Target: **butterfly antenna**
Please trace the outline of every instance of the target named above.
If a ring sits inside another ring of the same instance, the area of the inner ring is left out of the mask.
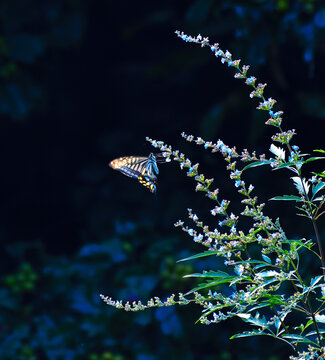
[[[164,158],[163,153],[158,153],[154,154],[157,164],[158,163],[165,163],[167,162],[165,156]]]

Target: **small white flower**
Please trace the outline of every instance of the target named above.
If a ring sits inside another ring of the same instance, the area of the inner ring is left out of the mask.
[[[285,150],[281,149],[283,148],[278,147],[273,144],[271,144],[270,149],[271,152],[282,160],[285,160]]]
[[[244,266],[241,264],[237,266],[236,265],[234,270],[237,275],[242,275],[244,271]]]

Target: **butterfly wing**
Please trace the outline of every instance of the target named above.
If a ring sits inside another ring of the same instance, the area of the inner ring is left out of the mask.
[[[146,175],[142,176],[143,175],[139,176],[138,180],[140,183],[141,184],[147,188],[152,192],[150,193],[155,193],[156,191],[156,189],[157,179]]]
[[[157,192],[156,191],[157,178],[156,176],[159,172],[155,156],[156,155],[150,154],[149,157],[129,156],[118,158],[110,162],[109,166],[118,171],[129,177],[138,179],[139,182],[153,193]]]
[[[130,177],[133,178],[138,178],[142,173],[143,169],[145,166],[148,159],[148,157],[131,156],[127,156],[125,157],[121,157],[114,160],[109,163],[109,166],[118,171],[119,171],[125,175]]]

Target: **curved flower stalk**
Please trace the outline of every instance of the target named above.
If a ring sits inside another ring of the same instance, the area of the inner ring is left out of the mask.
[[[232,338],[260,335],[270,336],[285,342],[290,345],[295,355],[291,359],[308,359],[325,358],[325,353],[323,339],[325,319],[325,270],[322,247],[316,223],[323,213],[322,208],[325,202],[325,173],[315,173],[309,178],[302,177],[302,169],[305,164],[323,158],[301,153],[298,146],[291,144],[295,129],[284,131],[281,126],[283,111],[272,111],[276,101],[270,97],[267,101],[263,95],[266,84],[257,83],[255,77],[247,75],[249,67],[245,65],[240,68],[240,60],[233,60],[230,51],[223,52],[218,44],[210,45],[209,40],[200,36],[193,38],[177,31],[176,34],[183,40],[209,47],[222,62],[237,70],[235,78],[244,79],[246,84],[253,88],[250,97],[261,99],[257,109],[267,111],[269,116],[266,125],[274,126],[279,131],[271,137],[273,142],[270,146],[270,157],[264,154],[258,155],[245,149],[241,151],[227,145],[221,139],[214,143],[192,135],[181,133],[184,139],[222,156],[225,161],[229,176],[241,198],[242,211],[237,214],[231,211],[231,204],[229,200],[222,197],[221,191],[213,186],[214,180],[199,171],[199,163],[195,164],[184,154],[161,141],[147,138],[152,146],[160,150],[167,161],[176,161],[182,170],[186,170],[186,175],[195,181],[195,191],[200,192],[213,202],[210,212],[217,220],[213,229],[206,225],[192,209],[188,209],[188,221],[179,220],[175,224],[198,244],[202,245],[204,251],[179,261],[189,261],[208,256],[221,257],[224,262],[224,269],[215,269],[187,275],[199,279],[199,285],[184,295],[180,293],[177,300],[174,294],[164,302],[157,297],[148,301],[145,305],[141,302],[123,303],[101,295],[102,299],[109,305],[128,311],[137,311],[159,306],[184,305],[193,302],[202,307],[202,315],[199,320],[203,324],[217,323],[232,317],[237,317],[252,326],[253,330],[233,335]],[[298,214],[312,220],[318,245],[318,252],[314,248],[314,242],[305,238],[295,239],[288,238],[281,226],[279,219],[272,219],[264,213],[264,203],[259,203],[257,196],[253,195],[254,185],[245,183],[244,175],[247,170],[264,165],[269,165],[272,170],[286,169],[295,174],[291,178],[297,191],[297,195],[275,196],[272,200],[288,200],[297,202]],[[309,251],[323,270],[323,274],[310,279],[309,274],[300,274],[300,257]],[[246,232],[240,228],[242,216],[250,219],[250,229]],[[295,312],[300,314],[299,320],[295,323]],[[290,327],[286,323],[286,317],[290,317]],[[273,143],[281,143],[279,147]]]

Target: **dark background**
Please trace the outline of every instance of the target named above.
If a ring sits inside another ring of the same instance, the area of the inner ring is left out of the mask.
[[[209,50],[182,41],[173,33],[176,29],[195,36],[200,33],[252,67],[250,73],[268,84],[264,95],[278,99],[275,109],[284,111],[284,129],[295,128],[298,134],[293,141],[305,152],[324,147],[325,10],[320,0],[186,1],[119,1],[35,0],[15,1],[3,0],[0,4],[0,85],[1,226],[0,359],[87,359],[91,360],[220,359],[286,359],[290,349],[285,345],[263,337],[229,341],[231,334],[247,328],[236,320],[209,327],[194,323],[200,315],[200,309],[194,306],[154,309],[138,313],[125,313],[105,305],[99,298],[100,293],[124,300],[146,300],[156,295],[163,299],[172,293],[185,292],[195,286],[195,282],[181,277],[194,271],[222,268],[223,262],[212,259],[204,262],[176,263],[179,259],[203,250],[172,225],[179,219],[186,219],[188,207],[212,224],[216,220],[208,214],[214,204],[193,190],[195,185],[175,164],[161,164],[156,197],[136,182],[110,169],[106,164],[114,158],[125,155],[147,155],[153,150],[145,140],[146,136],[167,142],[200,164],[207,177],[215,177],[216,186],[221,188],[221,198],[238,199],[236,191],[228,177],[222,158],[183,141],[180,136],[181,131],[215,142],[221,137],[227,145],[268,153],[274,129],[264,125],[268,115],[255,109],[259,102],[249,99],[250,89],[241,81],[233,78],[234,71],[219,62]],[[288,174],[257,168],[247,174],[247,182],[254,182],[260,201],[267,201],[271,196],[295,192]],[[296,217],[293,205],[267,202],[266,211],[273,217],[279,216],[289,236],[313,236],[308,222]],[[319,224],[322,236],[325,227]]]

